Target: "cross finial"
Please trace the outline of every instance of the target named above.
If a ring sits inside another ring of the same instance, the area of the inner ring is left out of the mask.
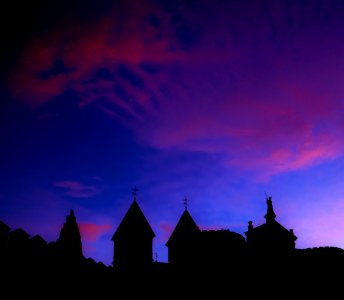
[[[137,193],[139,190],[135,185],[133,189],[132,187],[132,194],[134,197],[135,199],[137,194]]]
[[[188,207],[189,200],[186,196],[183,201],[183,202],[185,209],[186,211]]]

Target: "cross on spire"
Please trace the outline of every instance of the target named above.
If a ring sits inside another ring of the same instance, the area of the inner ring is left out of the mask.
[[[186,210],[187,210],[189,202],[189,200],[186,196],[183,201],[183,202],[185,209]]]
[[[137,192],[140,190],[135,186],[132,188],[132,194],[134,197],[135,200],[136,198]]]

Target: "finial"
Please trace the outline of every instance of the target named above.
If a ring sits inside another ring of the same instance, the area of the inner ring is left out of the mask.
[[[136,198],[137,193],[139,190],[135,185],[133,189],[132,187],[132,194],[134,197],[135,200]]]
[[[183,201],[183,202],[185,209],[186,211],[188,207],[189,200],[186,196]]]

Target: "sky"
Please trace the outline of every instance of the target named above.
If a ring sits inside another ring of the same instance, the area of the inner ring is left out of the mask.
[[[265,221],[266,195],[271,196],[278,221],[297,235],[296,248],[327,246],[344,247],[344,2],[340,0],[145,0],[82,1],[74,0],[5,1],[0,12],[0,186],[0,219],[13,229],[21,227],[32,235],[39,234],[48,242],[55,241],[70,209],[74,209],[81,233],[84,255],[111,265],[113,257],[112,236],[133,200],[132,187],[138,186],[137,201],[156,234],[153,243],[154,260],[167,261],[166,242],[184,209],[183,198],[189,198],[188,210],[201,229],[229,229],[244,235],[250,219],[256,227]]]

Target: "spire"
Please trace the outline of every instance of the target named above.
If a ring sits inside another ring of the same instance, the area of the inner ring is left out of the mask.
[[[267,197],[267,201],[266,199],[267,205],[267,212],[265,216],[264,216],[266,220],[266,223],[270,223],[274,221],[275,221],[276,215],[273,209],[272,201],[272,197]]]

